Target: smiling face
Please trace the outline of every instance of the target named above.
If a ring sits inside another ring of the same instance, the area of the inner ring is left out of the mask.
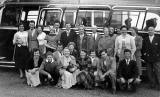
[[[103,30],[105,36],[108,36],[109,34],[109,30],[106,26]]]
[[[114,28],[113,27],[109,27],[109,34],[114,34]]]
[[[59,23],[55,23],[54,25],[55,29],[57,29],[61,26],[60,25]]]
[[[90,57],[94,58],[95,56],[96,58],[96,53],[94,51],[90,53]]]
[[[71,24],[66,24],[66,30],[69,31],[71,27]]]
[[[68,48],[65,48],[64,51],[64,55],[65,57],[69,57],[70,56],[70,52]]]
[[[47,55],[47,58],[48,62],[52,62],[53,58],[53,56],[51,55]]]
[[[42,27],[38,27],[37,30],[39,34],[42,33]]]
[[[104,58],[102,59],[106,58],[107,54],[104,50],[102,53],[101,51],[101,58]]]
[[[125,52],[124,54],[126,59],[130,59],[131,57],[131,53],[129,52]]]
[[[153,36],[155,31],[155,28],[154,27],[150,27],[149,26],[148,31],[149,36]]]
[[[19,26],[19,31],[22,32],[24,31],[24,25],[22,24],[20,25]]]
[[[82,35],[84,34],[84,28],[83,27],[79,27],[79,34]]]
[[[80,52],[80,56],[83,60],[86,56],[86,52],[82,51]]]
[[[30,22],[29,26],[31,30],[32,29],[33,30],[35,26],[35,23],[31,22]]]
[[[74,45],[69,45],[69,50],[72,51],[74,50]]]
[[[121,33],[122,35],[126,35],[127,33],[127,27],[126,29],[125,27],[121,29]]]

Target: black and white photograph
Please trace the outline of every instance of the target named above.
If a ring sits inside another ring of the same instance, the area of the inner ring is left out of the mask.
[[[160,97],[160,0],[0,0],[0,97]]]

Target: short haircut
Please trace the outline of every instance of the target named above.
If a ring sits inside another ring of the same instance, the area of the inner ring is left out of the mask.
[[[122,30],[124,28],[128,29],[127,26],[123,25],[124,26],[121,26],[120,30]]]
[[[42,25],[38,25],[37,28],[40,27],[41,27],[42,31],[44,28]]]
[[[34,23],[35,25],[35,21],[33,20],[32,20],[28,23]]]
[[[37,48],[33,48],[33,53],[39,51],[41,51]]]
[[[69,42],[67,46],[70,47],[68,46],[73,45],[75,47],[77,45],[73,42]]]
[[[24,27],[24,24],[23,23],[19,23],[18,26],[18,31],[19,29],[19,28],[22,24]]]
[[[85,52],[87,55],[87,50],[83,49],[81,51]]]
[[[107,52],[107,50],[105,49],[104,49],[99,52],[100,56],[102,52],[108,53]]]
[[[124,49],[124,54],[127,52],[131,53],[131,50],[129,49]]]
[[[59,20],[55,20],[54,24],[57,23],[61,24],[60,23],[60,21]]]

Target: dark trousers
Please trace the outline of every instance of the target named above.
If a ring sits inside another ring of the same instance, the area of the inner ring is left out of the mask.
[[[137,87],[137,81],[136,83],[135,79],[130,83],[129,84],[125,78],[125,81],[127,82],[123,83],[118,79],[117,81],[118,83],[118,87],[121,91],[122,90],[134,91],[132,92],[136,91]]]
[[[150,82],[150,84],[152,87],[156,87],[156,86],[160,87],[160,62],[156,62],[156,63],[151,62],[147,64],[148,74],[148,78]]]
[[[44,84],[47,82],[52,82],[50,83],[56,85],[57,84],[60,77],[60,75],[57,69],[55,72],[50,72],[50,74],[52,78],[53,79],[48,79],[48,77],[47,76],[40,73],[40,75],[39,73],[41,83]]]

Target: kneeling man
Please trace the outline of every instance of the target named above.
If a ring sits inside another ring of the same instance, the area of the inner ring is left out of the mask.
[[[134,91],[136,90],[136,86],[139,82],[140,80],[138,78],[138,68],[135,60],[131,60],[131,50],[127,49],[125,49],[124,52],[125,59],[124,59],[120,61],[117,73],[117,76],[118,80],[117,80],[119,84],[119,88],[122,90],[126,89],[130,91]]]

